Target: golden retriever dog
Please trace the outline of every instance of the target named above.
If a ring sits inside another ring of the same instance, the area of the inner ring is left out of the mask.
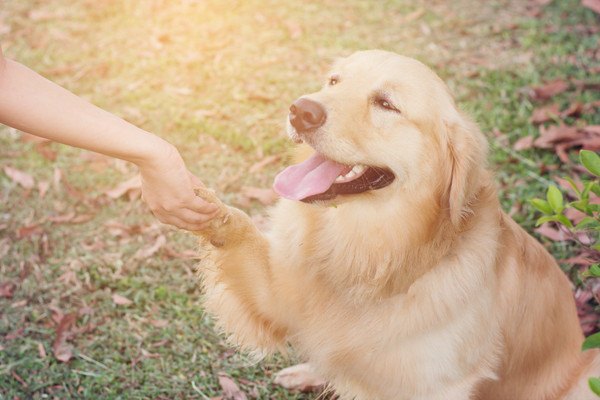
[[[244,212],[224,205],[206,189],[198,194],[220,205],[222,215],[207,229],[199,233],[207,253],[201,271],[206,292],[206,306],[232,341],[247,350],[266,354],[292,346],[345,399],[370,400],[443,400],[464,399],[505,400],[594,399],[586,378],[600,374],[598,352],[581,352],[583,337],[578,321],[570,283],[548,252],[501,210],[491,174],[486,167],[487,140],[474,122],[458,110],[445,84],[434,72],[416,60],[380,50],[358,52],[335,63],[321,91],[300,97],[291,105],[287,129],[291,138],[314,149],[311,157],[286,169],[276,177],[274,187],[282,198],[272,211],[272,231],[261,233]]]

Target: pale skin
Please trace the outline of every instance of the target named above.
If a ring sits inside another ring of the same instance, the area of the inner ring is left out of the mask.
[[[46,139],[132,162],[139,167],[142,183],[142,195],[154,215],[162,222],[191,231],[201,230],[218,212],[218,208],[195,195],[193,188],[203,186],[202,182],[187,169],[181,156],[175,147],[166,141],[129,123],[118,117],[95,106],[41,76],[23,65],[4,57],[0,47],[0,123]]]

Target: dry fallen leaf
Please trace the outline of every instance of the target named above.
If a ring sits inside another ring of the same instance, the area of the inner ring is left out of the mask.
[[[598,14],[600,14],[600,0],[582,0],[582,5],[587,8],[590,9]]]
[[[154,320],[154,319],[149,321],[151,325],[157,328],[163,328],[167,326],[168,326],[169,322],[166,320],[161,320],[163,319]]]
[[[41,359],[45,359],[47,355],[44,345],[40,342],[38,342],[38,352],[39,356]]]
[[[70,314],[63,315],[58,324],[56,331],[56,337],[53,343],[52,349],[55,357],[58,361],[67,362],[73,357],[73,347],[66,342],[70,337],[70,331],[76,320],[76,313],[68,313]]]
[[[546,106],[534,109],[534,110],[530,119],[530,122],[534,124],[540,124],[549,121],[553,120],[559,116],[560,112],[558,104],[553,104]]]
[[[520,151],[528,149],[532,147],[533,147],[534,137],[532,136],[526,136],[517,140],[513,145],[513,149],[517,151]]]
[[[537,233],[553,241],[557,241],[559,242],[568,240],[568,235],[564,232],[554,228],[550,224],[546,223],[533,230]]]
[[[126,306],[132,304],[133,302],[127,298],[118,294],[113,294],[112,297],[114,304],[118,305],[122,305]]]
[[[50,186],[50,182],[48,181],[40,181],[37,186],[39,194],[39,198],[42,199],[44,198]]]
[[[140,175],[137,175],[123,182],[114,188],[105,192],[107,196],[113,199],[117,199],[126,194],[130,192],[141,193],[141,179]]]
[[[139,260],[148,258],[154,255],[166,242],[166,237],[163,235],[159,235],[153,244],[147,247],[140,249],[135,253],[134,258]]]
[[[43,229],[37,224],[33,224],[21,227],[17,230],[17,234],[16,235],[18,239],[23,239],[25,238],[43,233]]]
[[[534,146],[540,148],[552,148],[556,143],[578,139],[580,136],[576,127],[574,127],[563,125],[553,125],[547,128],[543,126],[540,129],[540,135],[534,142]]]
[[[218,375],[218,380],[220,385],[223,392],[223,400],[247,400],[247,397],[244,392],[242,392],[232,378],[231,378],[224,373],[220,372]]]
[[[34,181],[33,177],[29,174],[15,168],[10,167],[5,165],[4,169],[4,173],[14,182],[20,185],[26,189],[32,189],[34,186]]]
[[[567,90],[568,86],[567,82],[561,79],[556,79],[539,86],[531,88],[532,90],[532,98],[536,100],[546,100],[554,96]]]
[[[4,282],[0,283],[0,298],[12,298],[14,294],[14,292],[16,285],[12,282]]]

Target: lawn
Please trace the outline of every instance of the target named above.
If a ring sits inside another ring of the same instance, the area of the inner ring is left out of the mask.
[[[179,148],[189,168],[228,203],[244,209],[264,224],[264,191],[286,163],[291,144],[282,132],[289,104],[299,95],[319,89],[330,61],[359,49],[382,48],[418,58],[433,67],[448,83],[462,108],[474,116],[492,143],[491,166],[495,170],[503,207],[526,229],[533,232],[537,216],[526,200],[542,196],[554,177],[577,173],[573,166],[560,161],[552,149],[514,149],[518,139],[541,134],[529,118],[541,103],[532,100],[530,89],[556,79],[568,80],[570,88],[552,98],[563,109],[576,102],[588,105],[600,100],[599,16],[576,0],[534,1],[514,0],[398,1],[334,0],[131,1],[3,0],[0,12],[0,43],[6,54],[81,96],[143,128],[164,137]],[[272,385],[272,373],[294,361],[277,357],[257,363],[228,346],[202,308],[202,295],[195,277],[196,240],[191,235],[157,223],[133,190],[113,191],[136,173],[132,165],[53,143],[41,143],[6,127],[0,127],[0,194],[0,399],[34,398],[212,399],[223,395],[218,375],[229,375],[251,399],[315,399],[318,395],[289,393]],[[551,240],[535,233],[559,260],[578,254],[571,242]],[[598,107],[563,119],[569,126],[600,125]],[[33,186],[10,176],[11,167],[34,177]],[[579,286],[578,266],[568,262],[561,265]],[[52,351],[58,341],[62,354]]]

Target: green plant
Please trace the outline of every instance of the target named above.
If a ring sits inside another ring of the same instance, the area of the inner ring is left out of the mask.
[[[550,185],[547,191],[545,200],[537,198],[530,200],[531,205],[544,214],[537,221],[538,226],[547,222],[554,222],[559,224],[560,229],[572,239],[580,244],[586,251],[587,255],[595,261],[600,260],[600,243],[597,238],[600,231],[600,205],[593,201],[593,195],[600,196],[600,156],[592,151],[581,150],[579,154],[580,162],[593,177],[588,180],[584,180],[578,184],[570,177],[565,178],[573,190],[575,200],[565,203],[565,197],[558,187],[554,185]],[[585,215],[575,224],[564,214],[568,209],[574,209]],[[600,278],[600,265],[595,263],[582,275],[586,277],[592,276]],[[581,234],[585,234],[586,241],[581,240]]]
[[[600,261],[600,243],[597,238],[600,231],[600,205],[591,201],[591,193],[600,196],[600,156],[592,151],[582,150],[579,154],[579,161],[594,178],[584,181],[578,186],[572,178],[566,178],[574,192],[576,199],[565,204],[563,195],[557,187],[552,185],[547,189],[546,200],[536,198],[529,202],[544,215],[538,219],[537,226],[550,221],[560,224],[562,230],[572,238],[586,248],[586,253],[594,261]],[[587,337],[582,346],[583,351],[594,348],[600,348],[600,332]],[[564,212],[570,208],[576,209],[586,215],[575,225],[567,217]],[[600,277],[600,264],[594,263],[582,274],[582,278],[595,277]],[[600,378],[594,377],[588,379],[589,388],[600,397]],[[578,233],[585,233],[589,241],[583,242],[579,239]]]

